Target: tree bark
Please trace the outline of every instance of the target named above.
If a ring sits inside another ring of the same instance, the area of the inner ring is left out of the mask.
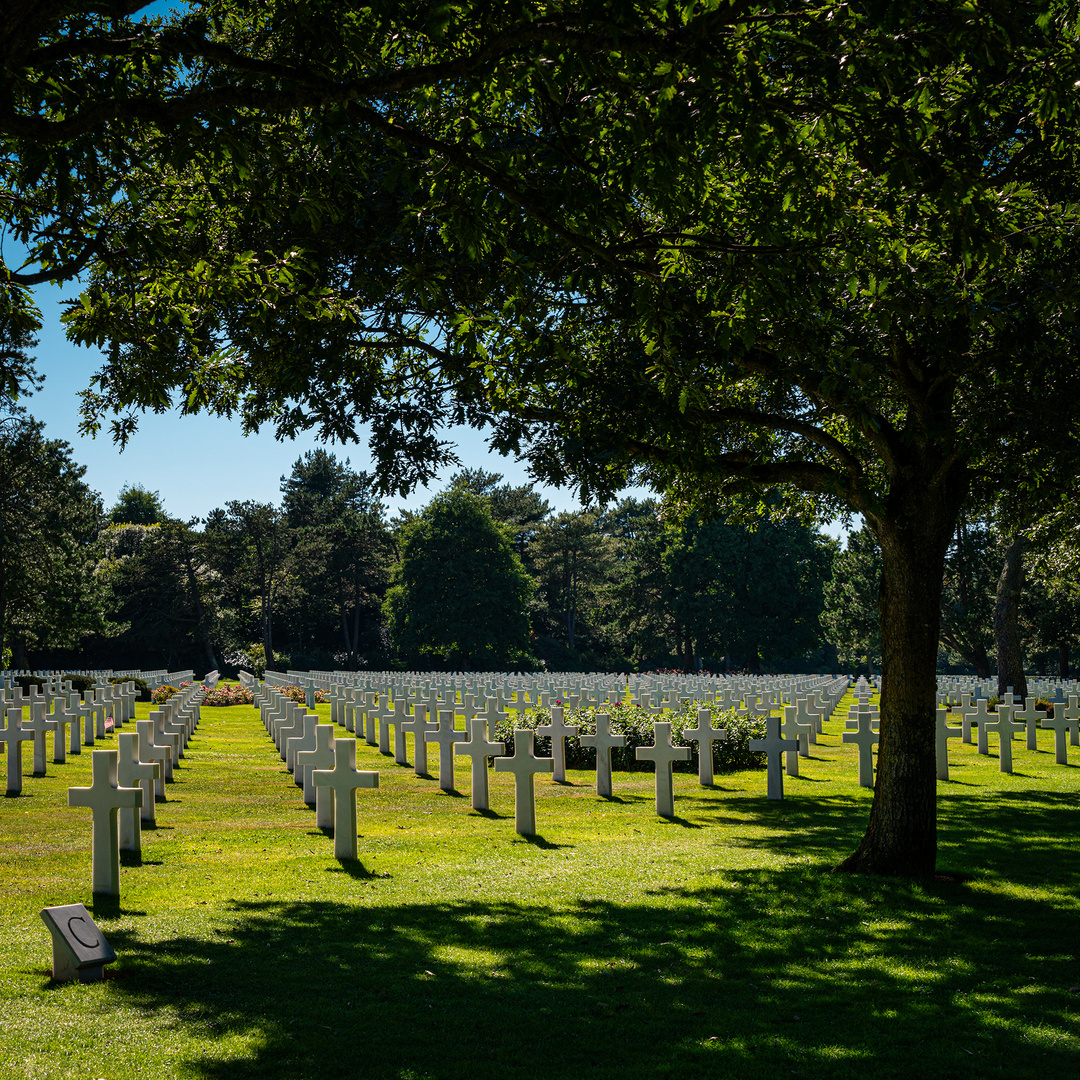
[[[998,695],[1001,699],[1011,686],[1013,691],[1023,702],[1027,698],[1027,687],[1019,639],[1018,624],[1019,604],[1023,586],[1023,555],[1028,543],[1023,536],[1016,536],[1009,545],[997,589],[994,617],[994,630],[997,654],[998,682]]]
[[[1059,678],[1064,679],[1069,679],[1070,663],[1070,650],[1068,642],[1064,642],[1058,645],[1059,665]]]
[[[882,547],[883,567],[879,596],[879,615],[881,624],[883,693],[880,704],[880,733],[873,800],[866,832],[856,851],[841,864],[838,870],[915,877],[932,876],[936,861],[936,773],[935,728],[937,695],[936,670],[940,629],[940,608],[945,558],[962,497],[962,474],[950,483],[947,478],[935,489],[926,479],[929,471],[915,471],[893,485],[885,515],[869,521]]]

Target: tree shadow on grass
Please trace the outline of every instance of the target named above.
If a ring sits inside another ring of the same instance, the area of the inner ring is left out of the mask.
[[[964,884],[867,879],[804,868],[726,872],[710,888],[668,888],[662,897],[621,904],[602,899],[558,909],[507,902],[384,904],[239,902],[222,915],[221,940],[172,939],[144,945],[129,931],[112,991],[124,1004],[147,1010],[168,1009],[191,1034],[209,1043],[236,1034],[255,1041],[246,1058],[225,1061],[213,1048],[186,1068],[205,1080],[244,1080],[438,1077],[442,1080],[662,1077],[667,1078],[800,1076],[834,1080],[909,1077],[917,1054],[920,1075],[975,1080],[993,1072],[1024,1080],[1073,1075],[1077,1052],[1074,960],[1062,943],[1077,940],[1077,913],[1041,901],[980,891]]]

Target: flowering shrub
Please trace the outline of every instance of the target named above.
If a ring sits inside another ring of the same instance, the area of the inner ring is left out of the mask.
[[[276,688],[287,697],[291,701],[302,704],[306,702],[306,691],[297,686],[287,685]],[[316,688],[314,700],[316,704],[322,704],[327,703],[329,699],[323,690]]]
[[[155,689],[152,694],[152,702],[159,705],[164,703],[180,692],[179,689],[170,685],[163,685]]]
[[[238,684],[226,684],[220,683],[213,689],[208,691],[201,704],[205,706],[214,706],[223,707],[237,705],[252,705],[254,701],[253,690],[245,688]]]
[[[578,726],[582,735],[596,734],[596,713],[609,715],[611,732],[627,736],[626,746],[612,749],[612,768],[621,771],[653,771],[653,762],[636,760],[636,747],[653,745],[653,724],[658,719],[672,724],[672,744],[691,746],[691,759],[687,762],[675,762],[673,766],[676,771],[697,772],[697,742],[683,739],[683,730],[697,726],[697,702],[685,702],[678,711],[655,715],[640,706],[620,703],[577,710],[564,717],[565,722]],[[749,739],[765,737],[765,719],[740,717],[734,711],[713,708],[713,726],[723,727],[728,733],[728,739],[713,744],[714,770],[721,771],[766,767],[766,754],[749,750]],[[550,708],[521,711],[516,718],[498,722],[495,739],[506,743],[506,754],[514,754],[514,728],[534,729],[551,721]],[[565,739],[567,768],[591,769],[595,767],[595,750],[581,744],[578,736]],[[549,756],[551,752],[550,736],[536,736],[536,756]]]

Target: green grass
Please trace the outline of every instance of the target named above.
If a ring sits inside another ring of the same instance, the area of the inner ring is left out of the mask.
[[[137,864],[122,866],[120,903],[95,902],[90,893],[89,811],[66,808],[66,787],[90,782],[88,753],[24,782],[24,796],[0,802],[0,1076],[38,1078],[387,1078],[847,1077],[1076,1077],[1080,1063],[1080,920],[1079,769],[1053,765],[1052,732],[1041,733],[1037,755],[1015,742],[1016,775],[1000,776],[996,760],[951,743],[952,781],[940,785],[940,880],[922,884],[841,876],[829,872],[863,833],[870,794],[857,787],[854,747],[840,745],[838,720],[776,804],[766,801],[763,771],[721,775],[712,791],[699,788],[693,775],[676,775],[677,821],[663,823],[653,812],[650,774],[615,774],[616,800],[598,800],[589,773],[571,773],[566,787],[537,778],[539,837],[529,843],[514,834],[511,781],[492,773],[492,813],[470,810],[468,761],[459,759],[456,798],[360,743],[360,766],[381,770],[381,788],[359,792],[360,864],[340,865],[251,708],[207,709]],[[119,956],[103,984],[52,983],[49,936],[37,912],[44,906],[81,901],[91,908]]]

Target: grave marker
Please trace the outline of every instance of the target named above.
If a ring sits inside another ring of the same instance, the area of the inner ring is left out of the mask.
[[[515,729],[514,755],[495,758],[494,767],[497,772],[512,772],[515,778],[515,829],[518,834],[528,836],[535,834],[535,798],[534,775],[541,772],[552,772],[554,764],[552,758],[537,758],[535,754],[534,733],[529,729]]]
[[[356,859],[358,854],[357,841],[357,814],[356,791],[362,788],[376,788],[380,785],[378,771],[357,771],[356,766],[356,739],[335,739],[335,764],[333,770],[313,770],[312,780],[316,788],[327,787],[333,792],[334,857],[340,861]]]
[[[712,711],[706,708],[697,710],[697,727],[683,730],[683,739],[698,742],[698,777],[700,786],[712,786],[714,782],[714,766],[712,744],[727,740],[727,731],[723,728],[712,727]]]
[[[116,955],[83,904],[48,907],[39,913],[50,932],[53,946],[52,978],[57,982],[77,979],[84,984],[103,980],[105,964],[115,961]]]
[[[437,731],[438,724],[427,720],[428,711],[427,706],[418,704],[414,708],[413,718],[397,725],[401,733],[403,743],[405,734],[412,734],[414,739],[414,771],[416,775],[425,777],[429,775],[427,757],[427,733]]]
[[[54,749],[53,758],[53,764],[62,764],[66,762],[66,745],[69,737],[68,730],[73,718],[66,710],[62,704],[58,701],[50,718],[55,727],[53,745]]]
[[[1015,706],[1007,706],[1002,704],[998,706],[996,719],[984,722],[981,726],[980,733],[987,735],[991,733],[997,734],[999,739],[999,772],[1012,774],[1012,742],[1013,734],[1024,729],[1024,724],[1013,721],[1012,717]]]
[[[88,787],[69,787],[68,792],[68,807],[90,808],[92,812],[92,892],[119,896],[119,869],[118,810],[123,807],[141,807],[143,793],[141,787],[121,788],[117,781],[118,750],[95,750],[92,755],[92,785]]]
[[[305,803],[316,807],[316,827],[321,828],[331,828],[333,824],[334,791],[328,786],[316,787],[313,780],[315,770],[332,770],[336,763],[335,750],[336,741],[333,724],[318,724],[315,729],[315,746],[311,749],[297,752],[295,759],[296,774],[301,777]]]
[[[1054,730],[1055,734],[1055,762],[1060,765],[1068,765],[1066,736],[1074,722],[1065,716],[1065,703],[1055,704],[1053,718],[1041,720],[1041,727]]]
[[[948,744],[948,738],[962,738],[963,732],[962,727],[952,727],[947,724],[948,710],[938,707],[936,717],[936,750],[937,780],[942,781],[948,781],[949,777]]]
[[[583,746],[591,746],[595,748],[596,756],[596,779],[597,795],[607,798],[612,797],[612,783],[611,752],[612,748],[626,746],[627,736],[613,734],[610,730],[610,715],[599,713],[595,715],[596,734],[579,736],[579,740]]]
[[[1033,697],[1027,697],[1024,710],[1018,710],[1014,711],[1012,719],[1023,723],[1026,728],[1026,749],[1033,751],[1037,750],[1037,732],[1038,722],[1047,717],[1046,713],[1035,708],[1037,699]]]
[[[674,805],[672,767],[675,760],[686,761],[691,758],[691,748],[683,746],[676,747],[671,742],[671,722],[654,722],[654,744],[650,747],[636,747],[635,754],[637,760],[650,760],[654,762],[655,770],[655,807],[657,815],[665,817],[674,817]]]
[[[136,730],[139,737],[139,756],[141,762],[158,762],[160,767],[155,779],[155,789],[156,797],[165,800],[165,784],[168,764],[171,758],[172,750],[171,746],[157,744],[155,740],[155,731],[153,722],[149,720],[136,720]],[[143,821],[147,820],[144,806]]]
[[[565,725],[564,720],[564,709],[560,706],[553,706],[550,711],[551,715],[551,723],[544,725],[537,725],[536,734],[542,736],[550,736],[551,741],[553,768],[553,780],[560,783],[565,782],[565,749],[564,738],[579,735],[579,727],[575,725]]]
[[[505,743],[487,740],[487,720],[483,717],[475,717],[467,722],[469,738],[455,746],[455,753],[471,757],[472,772],[471,783],[472,807],[476,810],[485,810],[489,809],[488,759],[505,753]]]
[[[783,800],[783,774],[780,757],[782,753],[798,750],[798,741],[781,737],[779,717],[771,715],[765,718],[766,734],[763,739],[751,739],[748,744],[751,751],[765,751],[767,758],[767,798],[771,800]]]
[[[859,726],[857,731],[843,733],[842,742],[857,744],[859,749],[858,766],[859,784],[864,787],[874,788],[872,747],[879,742],[879,735],[872,730],[872,722],[869,713],[860,710],[858,721]]]
[[[143,816],[142,807],[154,801],[153,782],[161,766],[154,762],[143,763],[139,757],[139,737],[137,733],[123,732],[118,735],[117,782],[121,788],[140,788],[143,794],[141,807],[121,807],[118,816],[118,839],[120,851],[130,851],[141,855],[141,821]]]
[[[16,706],[5,710],[6,724],[0,731],[0,743],[5,746],[7,753],[7,785],[6,790],[8,795],[19,795],[22,791],[22,743],[33,740],[34,734],[22,726],[22,706]]]
[[[55,723],[50,723],[45,716],[46,705],[44,701],[35,701],[30,708],[31,716],[29,720],[24,720],[22,726],[23,730],[32,733],[33,753],[33,776],[46,776],[46,734],[51,730],[55,731],[56,727]]]
[[[424,736],[426,742],[437,743],[439,747],[439,786],[441,790],[450,792],[455,790],[454,781],[454,745],[467,739],[467,732],[455,730],[455,711],[451,709],[438,712],[439,721],[437,729],[433,731],[428,729]]]

